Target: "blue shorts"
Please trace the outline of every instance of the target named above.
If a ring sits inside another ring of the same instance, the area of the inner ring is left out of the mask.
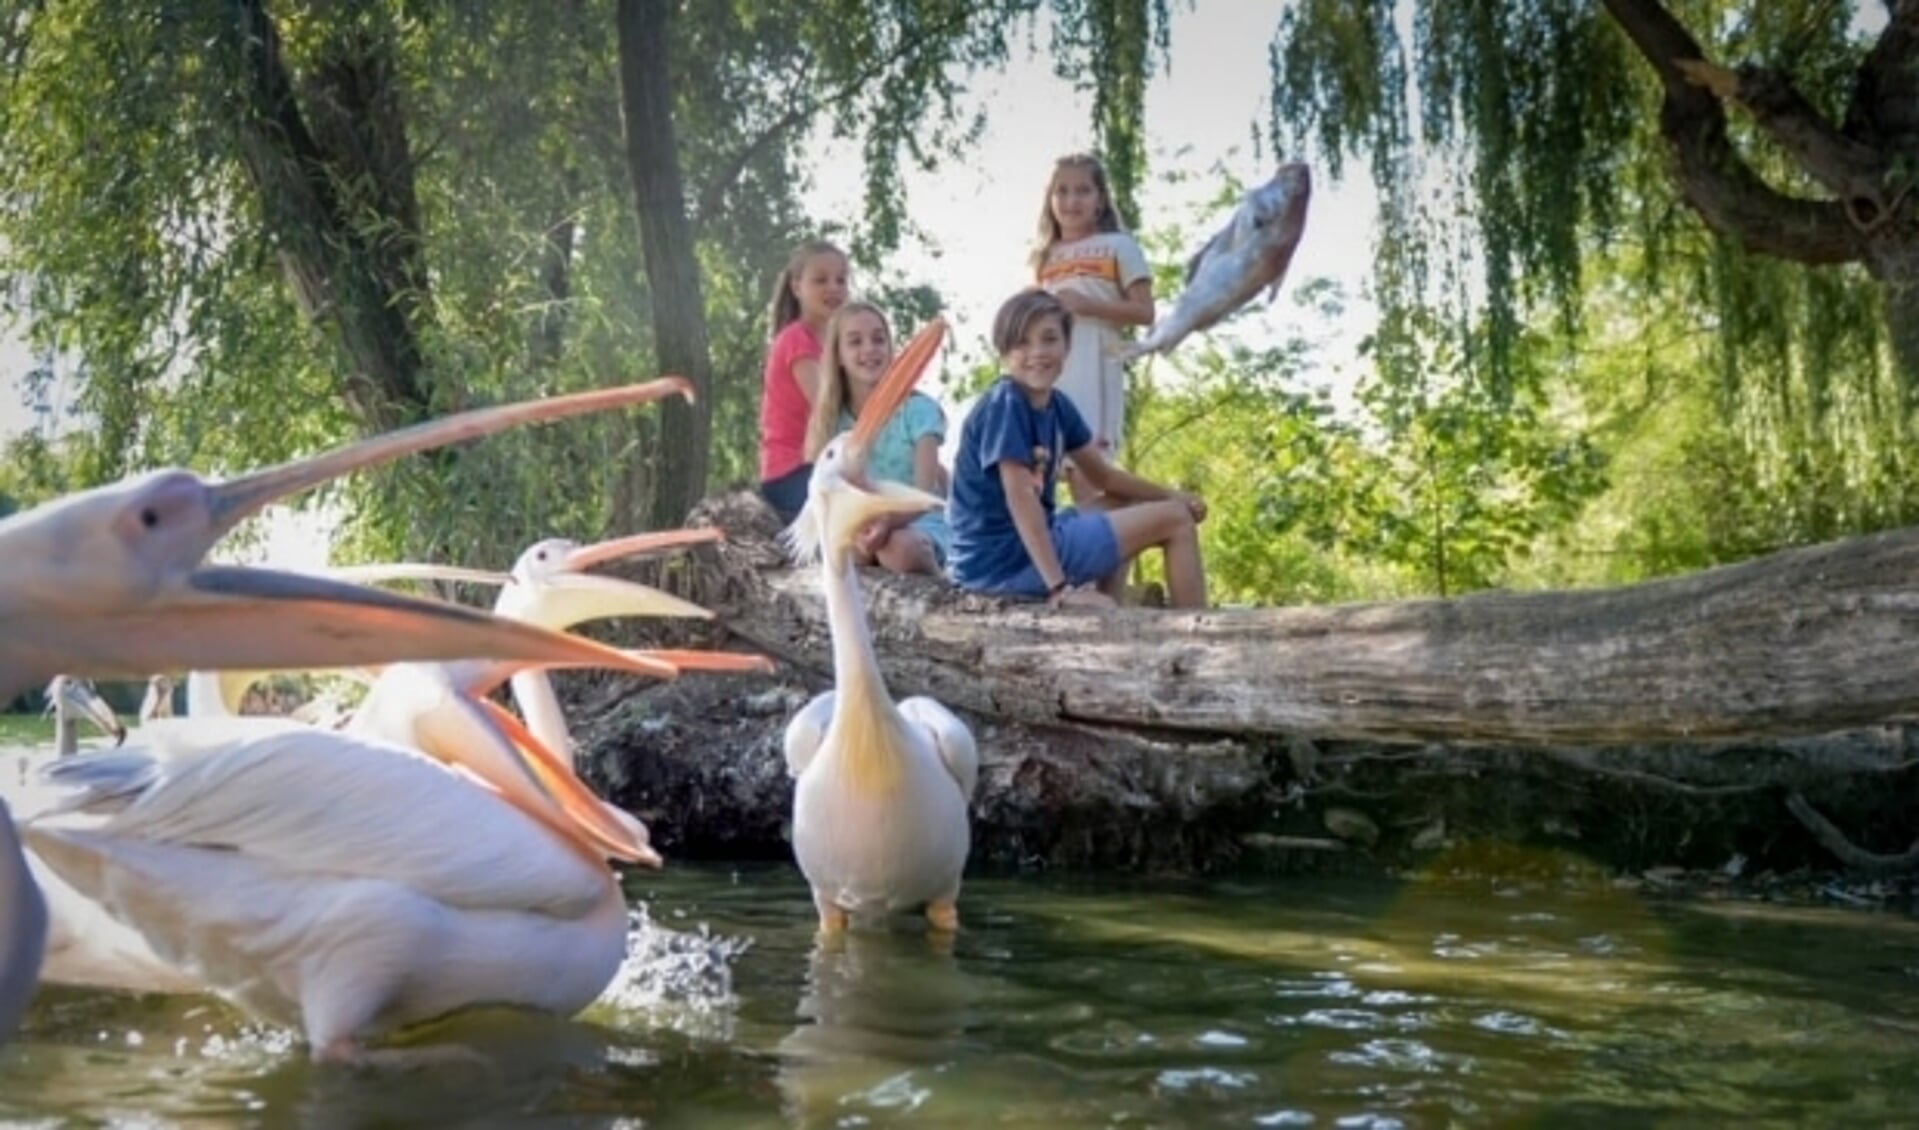
[[[950,532],[942,509],[920,516],[911,524],[910,528],[922,534],[931,544],[938,566],[944,570],[950,555]]]
[[[807,499],[813,468],[812,463],[805,463],[777,479],[762,481],[760,485],[760,494],[775,512],[783,525],[791,525],[797,518]]]
[[[1110,516],[1101,512],[1084,512],[1069,508],[1054,515],[1050,530],[1054,549],[1069,585],[1080,585],[1102,580],[1118,571],[1123,563]],[[992,586],[989,591],[1004,592],[1039,597],[1048,596],[1048,587],[1035,566],[1029,562],[1024,568]]]

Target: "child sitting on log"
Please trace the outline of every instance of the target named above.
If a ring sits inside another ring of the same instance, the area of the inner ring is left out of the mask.
[[[817,396],[805,435],[804,457],[809,466],[834,436],[850,428],[895,357],[895,348],[889,325],[880,309],[866,302],[849,302],[841,306],[825,325]],[[945,494],[945,476],[937,455],[945,436],[945,417],[936,400],[914,391],[877,435],[867,460],[867,472],[871,479],[906,483],[932,494]],[[860,564],[878,564],[893,572],[938,574],[948,557],[949,533],[945,513],[936,510],[913,518],[880,519],[862,530],[854,546]]]
[[[1163,487],[1114,467],[1099,449],[1092,432],[1071,399],[1056,389],[1070,342],[1072,315],[1053,294],[1030,288],[1007,300],[994,319],[993,339],[1004,373],[977,402],[963,425],[949,504],[953,580],[964,588],[982,592],[1043,597],[1050,603],[1114,607],[1127,563],[1150,546],[1164,549],[1170,607],[1205,608],[1206,584],[1196,533],[1207,507],[1197,496]],[[1097,511],[1056,508],[1055,495],[1062,459],[1070,457],[1076,469],[1114,508]]]

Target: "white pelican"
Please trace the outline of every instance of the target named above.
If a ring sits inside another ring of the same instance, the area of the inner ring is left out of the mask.
[[[173,720],[143,728],[145,749],[75,757],[58,764],[63,777],[83,790],[73,805],[108,815],[88,827],[46,817],[25,823],[26,846],[60,878],[134,932],[158,959],[196,988],[210,989],[254,1014],[301,1030],[316,1061],[360,1061],[367,1037],[474,1005],[506,1003],[570,1014],[590,1003],[613,977],[625,953],[626,907],[606,855],[637,861],[658,859],[553,759],[514,744],[487,744],[475,760],[450,746],[458,771],[401,747],[271,719]],[[238,723],[267,723],[258,736],[235,738],[221,731]]]
[[[936,930],[958,929],[957,897],[970,845],[968,806],[977,782],[977,750],[969,729],[937,701],[920,696],[895,705],[888,695],[872,645],[851,550],[858,531],[879,516],[925,513],[943,500],[899,483],[862,484],[865,449],[903,400],[937,348],[945,325],[937,320],[908,344],[873,394],[852,431],[829,442],[816,462],[805,507],[788,534],[801,561],[818,554],[834,653],[835,689],[818,696],[795,716],[784,735],[788,770],[796,780],[792,829],[794,852],[811,888],[823,932],[843,930],[849,913],[881,912],[922,905]]]
[[[304,460],[214,484],[183,470],[157,472],[73,495],[0,520],[0,701],[58,673],[145,676],[155,671],[185,668],[335,666],[403,659],[445,659],[484,655],[557,660],[583,657],[570,640],[456,606],[420,601],[310,577],[248,569],[199,567],[205,554],[223,534],[270,503],[350,471],[520,424],[648,401],[691,388],[681,379],[659,381],[465,413],[395,432]]]
[[[182,470],[160,472],[83,492],[0,520],[0,701],[55,673],[136,675],[178,667],[342,665],[397,659],[435,659],[485,655],[538,659],[580,658],[582,641],[464,609],[263,570],[199,567],[203,556],[225,532],[274,501],[354,470],[513,426],[650,401],[692,387],[677,377],[659,381],[466,412],[225,482],[213,484]],[[0,806],[6,825],[0,837],[0,1042],[13,1032],[37,976],[46,934],[44,900],[30,879],[10,815]]]
[[[174,715],[173,703],[174,681],[169,675],[162,673],[150,677],[144,697],[138,711],[138,719],[143,724],[157,718],[170,717]]]
[[[79,752],[78,722],[83,719],[90,722],[103,733],[114,738],[116,746],[124,742],[128,732],[115,713],[100,697],[90,681],[75,676],[60,675],[55,677],[46,689],[47,709],[53,713],[55,721],[54,745],[57,756],[68,756]]]
[[[592,567],[624,558],[721,540],[722,534],[716,527],[636,534],[583,546],[564,538],[547,539],[526,548],[512,567],[511,582],[500,590],[493,612],[559,631],[593,620],[626,616],[712,618],[711,611],[648,586],[586,573]],[[530,732],[571,763],[574,746],[551,681],[544,669],[528,667],[513,674],[509,684]],[[669,658],[680,666],[713,668],[707,664],[734,662],[721,653],[676,652]],[[739,655],[735,669],[771,669],[763,660]],[[720,656],[703,663],[696,655]]]

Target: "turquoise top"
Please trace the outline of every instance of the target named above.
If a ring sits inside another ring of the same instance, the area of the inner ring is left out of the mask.
[[[944,415],[937,402],[923,393],[913,392],[880,431],[868,455],[866,468],[873,479],[915,485],[914,450],[919,441],[929,436],[937,442],[943,441],[945,432]],[[912,524],[932,539],[942,562],[946,559],[950,538],[943,509],[923,515]],[[838,429],[844,433],[854,425],[855,417],[843,408]]]

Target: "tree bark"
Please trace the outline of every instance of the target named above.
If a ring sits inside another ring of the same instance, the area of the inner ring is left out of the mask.
[[[693,383],[699,399],[693,406],[676,401],[664,406],[645,515],[639,519],[650,529],[675,525],[704,493],[709,451],[712,375],[706,317],[674,127],[669,63],[674,0],[619,0],[617,19],[620,76],[628,167],[633,186],[653,316],[657,357],[663,372],[679,374]]]
[[[333,329],[349,360],[341,391],[366,431],[386,431],[417,419],[431,408],[431,393],[414,320],[428,304],[418,202],[389,46],[365,31],[352,32],[327,47],[327,58],[308,82],[313,113],[304,111],[284,59],[278,31],[262,0],[233,0],[242,90],[248,102],[239,124],[241,160],[260,197],[267,224],[297,300],[309,320]]]
[[[1324,739],[1585,745],[1807,734],[1892,722],[1919,711],[1919,528],[1785,552],[1698,574],[1611,590],[1478,594],[1458,599],[1264,610],[1070,612],[964,594],[933,578],[863,578],[883,670],[896,695],[930,694],[953,706],[1027,724],[1112,726],[1147,732]],[[813,571],[779,568],[771,517],[756,500],[737,495],[695,517],[727,529],[729,539],[714,552],[712,590],[698,594],[729,629],[782,660],[819,673],[831,670],[823,606]]]
[[[1104,616],[1041,611],[956,595],[933,579],[866,577],[880,659],[894,696],[932,692],[957,709],[976,735],[983,765],[973,810],[974,862],[990,866],[1206,871],[1232,867],[1287,871],[1535,867],[1557,876],[1576,857],[1619,869],[1677,866],[1735,872],[1845,866],[1881,872],[1910,862],[1919,726],[1891,725],[1797,737],[1702,742],[1692,720],[1702,715],[1758,723],[1827,686],[1845,700],[1867,668],[1912,669],[1877,646],[1833,668],[1822,622],[1900,618],[1895,546],[1879,538],[1818,561],[1770,559],[1745,575],[1723,569],[1687,590],[1509,596],[1384,607],[1219,614],[1211,626],[1187,616],[1133,610]],[[608,798],[641,815],[670,859],[785,859],[792,790],[780,749],[787,719],[831,680],[816,587],[770,541],[778,523],[755,496],[740,494],[704,503],[690,521],[727,530],[725,545],[700,549],[691,570],[641,562],[622,570],[717,609],[720,622],[657,621],[616,631],[631,646],[741,646],[737,636],[786,660],[775,677],[685,675],[675,683],[640,688],[619,675],[559,673],[579,734],[583,771]],[[1647,732],[1684,741],[1528,745],[1472,740],[1521,731],[1587,735]],[[1613,713],[1606,725],[1545,726],[1540,710]],[[1885,585],[1859,585],[1840,557],[1875,559]],[[1717,683],[1704,706],[1686,702],[1680,688]],[[1453,740],[1406,743],[1413,728]]]

